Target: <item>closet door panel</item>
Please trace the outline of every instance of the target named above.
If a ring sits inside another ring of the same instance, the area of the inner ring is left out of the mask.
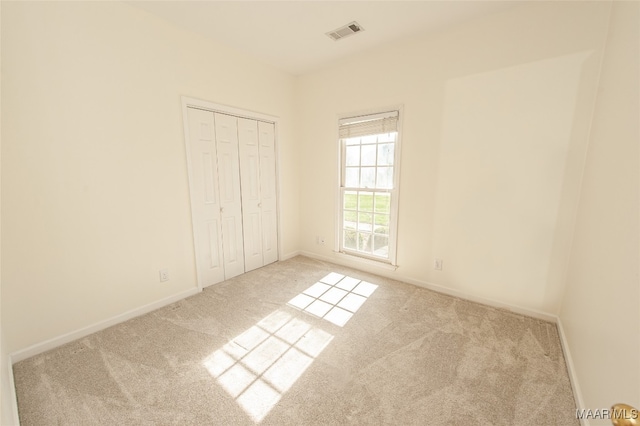
[[[225,280],[245,272],[243,242],[242,215],[242,204],[240,184],[240,176],[238,150],[237,117],[215,113],[215,131],[217,151],[217,160],[219,177],[220,199],[220,213],[222,224],[222,242]]]
[[[238,118],[238,130],[242,201],[242,211],[244,235],[244,246],[245,270],[249,271],[264,265],[262,245],[262,228],[260,190],[261,179],[259,138],[258,133],[258,122],[254,120]]]
[[[278,260],[277,242],[277,210],[276,172],[275,151],[275,128],[274,123],[258,122],[259,134],[260,174],[260,183],[261,205],[263,264],[268,264]]]
[[[259,260],[262,252],[261,245],[261,220],[259,212],[254,212],[246,214],[245,227],[244,231],[247,239],[246,240],[248,245],[245,248],[245,252],[249,259],[255,259],[256,263],[252,266],[251,270],[263,265]]]
[[[214,113],[191,108],[187,108],[189,136],[188,140],[191,202],[198,280],[201,286],[205,287],[224,280],[224,268],[222,258],[222,247],[220,213],[220,205],[217,176],[217,156],[214,132]]]

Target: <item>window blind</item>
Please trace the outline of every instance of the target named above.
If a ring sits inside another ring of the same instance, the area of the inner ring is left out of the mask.
[[[366,136],[378,134],[396,132],[398,128],[398,111],[388,111],[390,112],[346,118],[339,121],[339,135],[340,139]]]

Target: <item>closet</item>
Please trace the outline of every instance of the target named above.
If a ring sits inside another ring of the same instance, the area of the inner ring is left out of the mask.
[[[275,142],[275,126],[273,122],[185,105],[185,134],[196,263],[199,287],[205,287],[260,267],[278,260],[277,241],[277,216]]]

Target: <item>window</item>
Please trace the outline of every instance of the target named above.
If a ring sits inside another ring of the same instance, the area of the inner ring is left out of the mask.
[[[398,191],[398,160],[399,154],[398,124],[399,110],[387,112],[341,119],[339,123],[339,138],[341,157],[340,196],[339,211],[340,223],[339,250],[343,252],[395,264]]]

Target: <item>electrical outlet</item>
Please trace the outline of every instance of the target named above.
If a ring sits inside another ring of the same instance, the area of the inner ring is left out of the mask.
[[[316,236],[316,244],[320,245],[324,245],[325,243],[325,237],[321,236]]]
[[[437,270],[443,270],[443,260],[439,258],[435,258],[434,261],[434,269]]]
[[[160,282],[164,282],[169,280],[169,273],[168,269],[161,269],[159,272],[160,278]]]

